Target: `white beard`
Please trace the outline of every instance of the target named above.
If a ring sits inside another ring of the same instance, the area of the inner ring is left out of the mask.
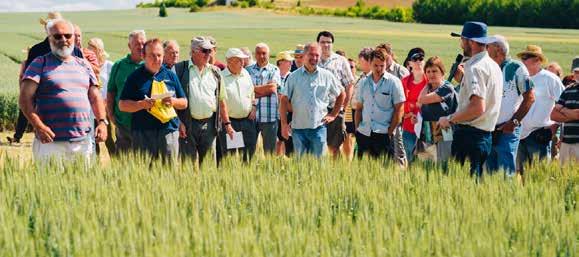
[[[74,44],[73,44],[70,46],[63,46],[62,48],[58,48],[52,44],[50,44],[51,52],[58,57],[62,58],[66,58],[72,55],[72,54],[74,50]]]

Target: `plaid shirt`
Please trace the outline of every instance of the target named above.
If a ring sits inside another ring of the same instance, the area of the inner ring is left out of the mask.
[[[279,69],[275,65],[267,64],[264,68],[259,67],[257,63],[256,63],[246,68],[251,76],[254,86],[264,85],[272,82],[280,86],[281,82],[280,73]],[[279,119],[278,106],[278,98],[277,94],[270,94],[272,95],[257,98],[257,105],[256,118],[257,122],[274,122]]]
[[[349,85],[354,83],[355,79],[350,68],[350,64],[346,58],[335,53],[332,53],[328,59],[324,61],[320,60],[317,66],[329,70],[337,79],[342,87],[342,91]],[[330,103],[330,108],[334,106],[335,100],[336,99],[332,99]]]

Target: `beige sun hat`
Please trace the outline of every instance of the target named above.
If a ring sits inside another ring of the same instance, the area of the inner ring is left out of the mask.
[[[541,61],[542,63],[546,63],[549,61],[548,60],[545,56],[542,51],[542,48],[536,45],[528,45],[525,49],[525,50],[517,54],[518,59],[519,58],[521,58],[525,55],[528,55],[538,57]]]

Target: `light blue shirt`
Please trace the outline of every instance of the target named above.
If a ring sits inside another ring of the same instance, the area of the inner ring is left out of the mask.
[[[329,103],[335,101],[336,97],[343,91],[336,77],[328,70],[321,68],[317,68],[314,72],[310,73],[303,67],[302,67],[290,74],[284,86],[283,95],[287,96],[293,108],[292,121],[291,125],[293,129],[315,129],[322,125],[322,119],[327,115]]]
[[[376,84],[376,88],[374,85],[373,76],[369,75],[362,81],[357,93],[357,102],[363,104],[362,116],[362,120],[357,130],[363,135],[370,136],[372,132],[383,134],[387,134],[394,111],[394,105],[402,103],[406,100],[402,84],[398,78],[386,72]]]

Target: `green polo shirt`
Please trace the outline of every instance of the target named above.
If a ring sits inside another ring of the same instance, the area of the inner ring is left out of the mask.
[[[125,84],[125,81],[129,75],[135,71],[142,63],[136,63],[132,61],[129,53],[127,56],[121,59],[114,63],[113,68],[112,66],[107,88],[107,92],[115,94],[115,102],[114,107],[113,114],[118,124],[128,129],[132,128],[131,127],[131,120],[132,118],[131,113],[128,113],[120,111],[118,103]]]

